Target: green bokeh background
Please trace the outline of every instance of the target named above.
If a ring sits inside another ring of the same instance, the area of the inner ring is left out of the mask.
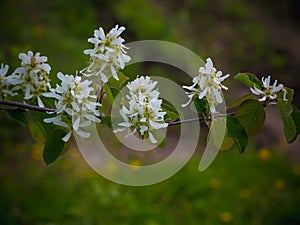
[[[197,168],[202,147],[201,142],[193,159],[176,175],[164,182],[147,187],[129,187],[115,184],[102,178],[90,169],[80,155],[76,146],[72,144],[70,150],[54,164],[46,167],[42,160],[42,144],[34,143],[29,134],[27,129],[19,126],[7,116],[5,112],[0,112],[0,224],[41,224],[45,225],[64,224],[123,224],[155,225],[162,224],[300,224],[300,173],[298,144],[287,146],[281,133],[276,131],[283,128],[277,118],[278,113],[270,111],[270,119],[276,128],[266,125],[261,134],[252,140],[245,154],[239,155],[236,150],[220,153],[215,162],[205,171],[200,173]],[[299,3],[295,0],[262,1],[230,0],[192,0],[182,1],[134,0],[108,1],[86,0],[55,0],[49,1],[27,0],[2,0],[0,10],[0,61],[10,65],[10,72],[19,65],[18,53],[30,50],[38,51],[47,56],[52,69],[51,77],[54,82],[57,71],[73,75],[76,70],[86,67],[88,58],[83,53],[84,49],[91,47],[86,40],[93,35],[93,30],[101,26],[107,31],[116,24],[123,25],[127,28],[123,35],[127,42],[148,39],[154,39],[174,42],[190,49],[203,58],[212,57],[217,68],[232,75],[226,83],[232,91],[224,96],[229,100],[247,91],[231,77],[238,72],[247,71],[263,76],[271,75],[296,91],[295,104],[300,105],[300,86],[298,72],[300,68],[300,32],[298,20]],[[166,66],[146,63],[129,68],[125,70],[132,79],[136,74],[160,75],[164,74],[181,82],[190,81],[178,79],[180,72]],[[139,156],[128,159],[133,164],[140,164]]]

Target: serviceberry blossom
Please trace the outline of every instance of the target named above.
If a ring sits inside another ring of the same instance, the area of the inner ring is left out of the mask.
[[[157,99],[159,95],[159,93],[156,89],[155,91],[154,89],[157,84],[157,81],[152,81],[149,76],[144,77],[144,76],[139,77],[138,75],[137,78],[128,84],[127,87],[129,90],[130,94],[131,95],[126,98],[138,97],[136,98],[141,99],[145,98],[152,99]]]
[[[88,77],[93,76],[99,76],[103,83],[106,83],[111,75],[117,80],[119,79],[117,73],[118,69],[122,69],[125,67],[125,63],[128,63],[131,59],[126,53],[127,47],[123,44],[125,40],[120,37],[121,33],[125,30],[125,27],[116,25],[115,27],[110,30],[108,34],[105,35],[103,28],[101,27],[97,30],[94,31],[94,37],[88,39],[88,42],[94,44],[94,48],[85,50],[84,53],[90,56],[90,62],[89,66],[81,71],[84,75]]]
[[[142,76],[135,79],[135,80],[127,84],[127,88],[129,89],[129,93],[126,97],[129,106],[127,108],[124,104],[120,112],[121,117],[122,115],[123,122],[118,124],[121,128],[113,131],[116,132],[127,130],[127,136],[135,134],[137,132],[141,138],[149,138],[150,142],[154,144],[158,143],[153,134],[154,131],[160,129],[165,128],[169,125],[164,122],[164,117],[167,112],[163,112],[161,108],[162,100],[158,98],[159,94],[158,90],[153,90],[158,82],[150,80],[150,77],[146,76],[147,77]]]
[[[40,97],[49,89],[51,88],[49,76],[51,68],[47,63],[47,56],[40,56],[40,53],[38,52],[34,55],[32,51],[28,51],[27,54],[23,53],[18,54],[21,61],[21,67],[19,67],[14,71],[12,75],[12,79],[11,84],[16,85],[15,89],[21,89],[24,93],[24,99],[27,100],[36,98],[38,102],[39,107],[45,107]]]
[[[46,97],[51,97],[56,99],[55,103],[57,116],[50,118],[43,119],[47,123],[52,123],[59,126],[66,128],[68,132],[66,136],[62,140],[66,142],[69,140],[73,132],[84,138],[88,138],[91,134],[81,129],[88,126],[93,122],[100,122],[99,116],[100,116],[99,112],[96,108],[102,105],[96,101],[96,95],[91,94],[94,92],[94,88],[90,86],[93,81],[86,80],[82,80],[82,77],[77,75],[76,76],[64,74],[60,72],[57,75],[62,84],[56,86],[56,88],[52,88],[49,93],[45,94]]]
[[[262,102],[267,101],[273,100],[277,99],[277,93],[282,91],[283,93],[283,99],[284,101],[288,101],[288,99],[286,97],[287,92],[283,85],[282,84],[278,84],[277,86],[277,81],[276,79],[272,86],[270,83],[271,81],[271,76],[269,76],[266,78],[262,77],[262,79],[263,89],[258,88],[255,84],[253,88],[250,88],[251,91],[254,95],[263,96],[259,99],[258,100]]]
[[[13,88],[8,87],[12,85],[12,76],[10,75],[7,76],[7,74],[9,67],[8,65],[3,65],[5,64],[1,63],[0,72],[0,99],[2,95],[5,96],[9,95],[12,96],[17,94],[13,92]]]
[[[181,106],[185,107],[193,100],[194,96],[198,97],[200,99],[204,98],[204,97],[208,100],[210,107],[211,112],[216,112],[215,106],[223,102],[222,95],[222,89],[227,90],[229,89],[221,83],[231,75],[228,74],[223,76],[222,71],[218,71],[213,65],[212,59],[208,58],[207,57],[205,66],[199,68],[199,74],[193,78],[193,85],[189,86],[183,86],[183,88],[188,90],[187,94],[189,99],[187,103]]]

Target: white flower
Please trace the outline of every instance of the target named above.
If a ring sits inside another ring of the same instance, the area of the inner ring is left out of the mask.
[[[139,74],[136,79],[133,81],[127,84],[127,88],[129,89],[130,93],[130,97],[137,97],[137,99],[140,99],[146,97],[149,99],[158,98],[159,94],[160,93],[156,90],[153,90],[157,84],[157,81],[152,81],[149,76],[144,77],[144,76],[139,77]]]
[[[273,100],[277,99],[277,94],[275,93],[283,91],[283,99],[284,101],[288,101],[287,97],[286,99],[286,94],[287,94],[286,90],[282,84],[277,85],[277,81],[276,79],[272,86],[271,84],[270,86],[271,76],[269,76],[266,78],[262,77],[263,89],[259,89],[255,84],[253,88],[250,88],[251,92],[254,94],[259,96],[262,95],[262,97],[258,100],[262,102],[265,101]]]
[[[28,51],[27,54],[27,55],[24,53],[20,53],[18,58],[22,60],[21,65],[26,68],[26,67],[31,70],[36,70],[36,72],[38,72],[42,70],[46,72],[48,74],[50,73],[51,67],[46,63],[47,61],[47,57],[45,56],[40,56],[40,54],[38,51],[34,56],[32,51]]]
[[[199,99],[206,97],[210,105],[211,111],[214,112],[215,110],[215,106],[223,102],[222,95],[222,89],[227,90],[229,89],[220,82],[222,82],[231,75],[228,74],[223,76],[222,71],[217,71],[217,69],[213,66],[213,62],[209,57],[208,59],[207,57],[205,66],[199,68],[199,72],[198,76],[194,77],[193,80],[193,85],[189,86],[184,86],[182,87],[188,90],[187,95],[188,93],[189,100],[187,103],[182,105],[184,107],[188,105],[192,100],[194,96],[198,96]]]
[[[68,130],[68,134],[63,138],[63,141],[68,141],[71,136],[72,132],[74,132],[80,136],[87,139],[90,135],[90,133],[84,131],[82,128],[88,127],[92,122],[100,122],[99,115],[100,117],[99,111],[96,109],[102,104],[95,102],[96,96],[92,94],[94,88],[90,87],[93,81],[86,80],[82,80],[82,77],[78,76],[69,75],[59,72],[57,76],[61,82],[61,84],[50,90],[52,92],[42,94],[47,97],[51,97],[56,99],[55,103],[57,116],[50,118],[45,119],[44,122],[48,123],[52,123],[59,126],[66,128]]]
[[[90,65],[86,68],[81,71],[86,77],[93,76],[99,76],[104,83],[106,83],[111,75],[117,80],[119,79],[117,73],[118,69],[122,69],[125,67],[125,63],[129,62],[131,59],[126,53],[127,47],[123,44],[125,40],[120,37],[120,35],[125,29],[125,27],[116,25],[115,27],[111,29],[109,33],[105,35],[103,28],[101,27],[97,30],[94,31],[94,37],[88,39],[88,42],[94,44],[94,48],[85,50],[84,53],[90,56]]]
[[[137,78],[126,86],[129,90],[129,95],[126,96],[128,101],[129,107],[123,105],[120,111],[120,115],[122,116],[123,122],[118,124],[121,128],[113,131],[116,132],[127,130],[127,136],[133,134],[137,132],[142,138],[149,138],[150,142],[155,144],[157,141],[153,135],[153,131],[160,129],[165,128],[169,125],[164,122],[164,117],[167,112],[163,112],[161,108],[162,100],[158,99],[159,93],[157,90],[153,90],[157,83],[152,81],[149,76],[143,77],[143,76]]]
[[[8,71],[9,67],[8,65],[3,65],[5,64],[1,63],[0,72],[0,97],[3,93],[3,96],[11,95],[10,96],[16,95],[17,94],[13,92],[13,88],[8,89],[10,88],[8,87],[12,85],[12,76],[10,75],[6,76]]]
[[[24,93],[24,99],[27,100],[34,98],[36,98],[40,107],[45,107],[40,97],[49,89],[51,88],[50,82],[49,75],[51,68],[47,63],[47,56],[40,56],[40,53],[38,52],[34,55],[32,51],[28,51],[27,54],[23,53],[18,54],[21,61],[21,67],[18,67],[11,76],[12,79],[11,82],[13,85],[17,85],[15,89],[21,89]]]

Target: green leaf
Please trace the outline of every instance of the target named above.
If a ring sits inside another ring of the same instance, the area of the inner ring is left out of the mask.
[[[204,99],[205,98],[199,99],[198,97],[194,99],[193,102],[196,110],[193,110],[199,113],[200,114],[206,113],[208,109],[208,102],[206,98]],[[192,106],[193,108],[193,103]]]
[[[229,150],[234,144],[235,143],[233,139],[228,137],[228,133],[226,131],[226,134],[223,140],[223,142],[220,150],[223,151]]]
[[[110,87],[117,88],[117,89],[121,87],[129,78],[123,73],[120,71],[117,72],[119,79],[120,80],[117,80],[111,76],[108,80],[108,83],[107,83]]]
[[[299,135],[300,133],[300,111],[296,110],[298,111],[293,111],[291,115],[296,127],[297,134]]]
[[[164,101],[163,102],[161,106],[162,110],[162,111],[166,112],[166,115],[164,117],[165,122],[173,121],[180,118],[180,117],[176,109],[170,104]]]
[[[257,100],[253,99],[249,99],[249,100],[244,101],[238,108],[235,114],[235,116],[240,122],[245,129],[248,135],[250,136],[256,134],[261,128],[262,127],[266,117],[264,109],[261,103]]]
[[[37,142],[45,142],[46,138],[46,132],[44,128],[43,127],[40,122],[29,122],[28,125],[30,133],[33,139]]]
[[[163,132],[159,130],[153,130],[155,131],[151,131],[151,132],[156,140],[157,140],[158,146],[158,147],[165,148],[166,146],[166,138]]]
[[[211,142],[215,147],[220,148],[221,148],[223,141],[223,139],[226,133],[226,121],[223,116],[218,118],[214,118],[211,122],[209,129],[208,140],[207,142]]]
[[[111,88],[107,85],[109,84],[104,84],[104,89],[108,100],[111,105],[112,105],[114,101],[114,97],[112,93]]]
[[[28,122],[27,118],[24,112],[22,111],[7,111],[10,117],[12,118],[21,125],[25,127],[27,126]]]
[[[241,82],[247,86],[253,88],[254,86],[254,85],[261,89],[262,89],[263,86],[262,81],[257,78],[256,75],[249,73],[238,73],[234,78],[239,81]]]
[[[240,153],[243,153],[245,150],[248,144],[248,139],[249,139],[245,129],[242,125],[238,119],[233,116],[228,115],[227,118],[226,122],[227,132],[227,136],[233,139],[236,144],[238,148]]]
[[[64,150],[64,147],[68,145],[61,139],[67,134],[67,132],[60,129],[55,129],[51,134],[47,136],[47,140],[46,140],[44,149],[43,154],[44,163],[49,164],[53,162],[61,155]]]
[[[110,89],[113,97],[115,100],[116,98],[119,93],[119,89],[111,87]]]
[[[292,114],[294,110],[291,104],[281,99],[278,99],[278,106],[281,116],[283,122],[286,139],[288,143],[290,143],[294,141],[296,139],[297,135],[297,128],[295,123],[292,117]],[[298,116],[294,115],[295,117],[296,120]]]
[[[106,124],[109,128],[114,128],[112,127],[111,116],[109,115],[107,116],[106,116],[102,118],[101,117],[101,122],[102,124]]]
[[[294,94],[294,90],[290,88],[286,87],[284,87],[286,91],[286,99],[288,99],[288,102],[291,103],[292,103]],[[282,91],[281,91],[277,94],[278,98],[279,99],[283,99],[284,92]]]
[[[249,95],[246,95],[237,99],[234,100],[228,105],[226,107],[227,110],[232,109],[237,107],[245,101],[249,99],[253,99],[253,95],[251,94],[247,94]]]

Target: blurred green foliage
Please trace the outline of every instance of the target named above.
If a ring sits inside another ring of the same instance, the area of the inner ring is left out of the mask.
[[[196,157],[191,161],[176,175],[164,182],[146,187],[132,187],[124,186],[110,182],[101,177],[90,169],[79,155],[78,151],[75,147],[61,159],[53,165],[48,167],[42,166],[38,156],[40,152],[39,146],[35,145],[29,148],[25,146],[18,145],[18,155],[13,152],[6,152],[5,159],[1,158],[0,215],[0,223],[8,225],[13,224],[47,225],[52,224],[78,225],[105,224],[138,224],[142,225],[161,224],[234,224],[295,225],[300,223],[300,217],[298,212],[300,201],[300,167],[289,164],[285,157],[268,149],[260,149],[256,154],[252,151],[242,155],[238,155],[234,152],[227,152],[221,153],[215,162],[205,171],[200,173],[197,168],[199,161]],[[14,145],[11,141],[5,144]]]
[[[228,152],[220,155],[210,168],[201,174],[197,170],[197,157],[175,176],[162,183],[147,187],[126,187],[106,181],[90,170],[79,156],[77,149],[73,149],[55,164],[45,167],[41,160],[42,146],[32,143],[26,129],[16,125],[7,118],[5,111],[0,113],[0,224],[8,225],[13,224],[47,225],[62,224],[145,224],[149,225],[164,224],[280,224],[295,225],[300,223],[299,210],[300,197],[299,180],[300,166],[291,166],[282,155],[273,154],[268,150],[262,150],[257,153],[249,151],[243,156]],[[295,99],[299,101],[299,83],[298,72],[300,68],[298,49],[299,28],[296,23],[295,0],[280,1],[281,8],[271,1],[219,0],[156,1],[158,0],[101,1],[95,0],[55,0],[49,1],[27,0],[2,0],[0,10],[0,62],[10,64],[10,72],[19,65],[18,52],[38,51],[47,56],[52,69],[51,79],[55,81],[57,71],[72,74],[77,70],[86,66],[87,56],[83,55],[83,50],[90,47],[86,40],[93,35],[93,30],[102,25],[106,31],[116,24],[127,26],[124,36],[127,42],[145,39],[158,39],[175,42],[191,49],[204,58],[211,56],[222,71],[233,74],[239,71],[247,71],[264,76],[271,74],[296,91]],[[156,75],[171,72],[178,73],[168,68],[154,68],[147,65],[133,66],[127,70],[129,76],[146,73]]]

